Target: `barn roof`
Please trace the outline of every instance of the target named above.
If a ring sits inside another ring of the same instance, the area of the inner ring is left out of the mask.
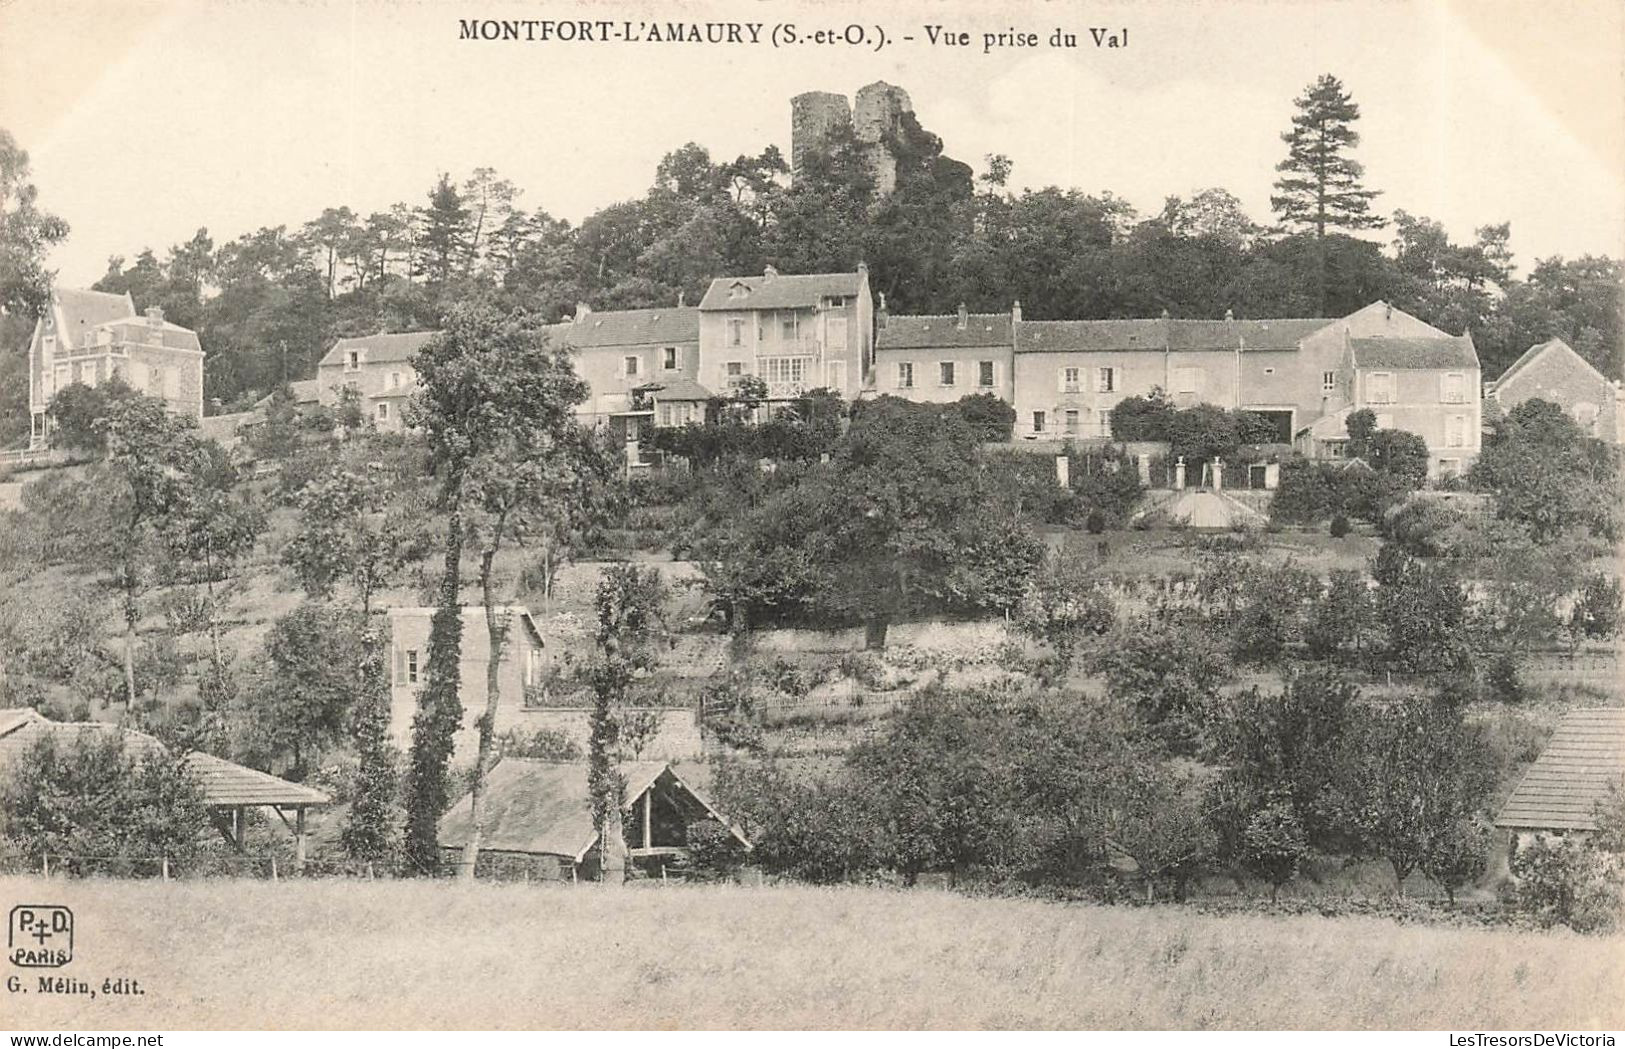
[[[1588,361],[1569,346],[1561,339],[1555,337],[1544,342],[1533,345],[1527,350],[1497,378],[1490,383],[1491,391],[1497,389],[1534,364],[1536,360],[1550,352],[1568,357],[1577,362],[1594,377],[1599,384],[1608,385],[1610,381]]]
[[[183,761],[198,779],[204,803],[209,806],[305,806],[326,804],[331,800],[322,792],[202,752],[190,752]],[[49,737],[64,745],[108,739],[122,738],[126,751],[137,758],[166,751],[162,743],[148,734],[103,722],[56,722],[28,707],[19,710],[0,712],[0,769],[6,768],[32,749],[43,738]]]
[[[1586,708],[1570,710],[1562,717],[1550,742],[1526,773],[1495,819],[1497,828],[1540,830],[1595,830],[1594,807],[1607,798],[1611,787],[1625,781],[1625,708]]]
[[[490,850],[561,856],[580,863],[596,842],[599,835],[593,826],[587,762],[566,763],[504,758],[488,775],[485,797],[486,815],[482,847]],[[624,779],[627,810],[664,775],[728,826],[707,795],[679,778],[666,761],[621,762],[619,770]],[[440,820],[439,840],[443,847],[466,846],[472,831],[471,799],[466,795]]]

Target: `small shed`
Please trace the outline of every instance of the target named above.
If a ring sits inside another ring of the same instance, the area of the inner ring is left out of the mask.
[[[593,825],[587,763],[505,758],[489,772],[485,796],[486,816],[480,856],[504,856],[528,862],[542,875],[572,880],[597,878],[599,871],[599,835]],[[668,762],[623,762],[618,768],[625,781],[624,829],[631,861],[647,870],[661,871],[672,858],[687,855],[687,829],[690,823],[709,817],[718,821],[748,850],[751,844],[703,792],[680,776]],[[472,830],[471,799],[466,795],[440,820],[439,837],[442,848],[462,850],[468,844]]]
[[[1580,708],[1564,713],[1548,745],[1526,772],[1496,818],[1496,826],[1521,838],[1545,834],[1585,834],[1596,830],[1595,809],[1608,800],[1612,790],[1625,786],[1625,708]]]
[[[247,808],[266,808],[273,811],[295,837],[296,863],[302,866],[306,853],[306,809],[330,804],[331,799],[321,791],[196,750],[184,756],[184,764],[198,782],[203,801],[217,830],[237,849],[244,849]],[[119,737],[130,755],[138,758],[166,750],[160,741],[145,733],[102,722],[56,722],[30,708],[0,712],[0,773],[5,771],[47,735],[62,745]]]

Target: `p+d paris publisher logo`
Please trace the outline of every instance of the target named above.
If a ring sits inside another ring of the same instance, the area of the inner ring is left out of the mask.
[[[8,926],[8,957],[12,965],[25,968],[56,968],[69,964],[73,956],[74,919],[71,909],[58,905],[17,905],[10,910]]]

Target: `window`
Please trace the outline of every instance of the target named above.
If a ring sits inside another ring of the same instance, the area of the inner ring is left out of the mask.
[[[1046,413],[1043,411],[1034,411],[1032,414],[1032,429],[1034,433],[1041,433],[1045,432],[1046,422]]]
[[[1446,447],[1457,448],[1465,447],[1466,427],[1466,415],[1452,415],[1447,418],[1446,433]]]
[[[1447,373],[1441,377],[1441,399],[1442,403],[1460,404],[1466,402],[1465,387],[1465,375],[1461,373]]]
[[[419,679],[419,655],[417,650],[407,650],[405,656],[405,675],[407,684],[417,684]]]
[[[1333,371],[1324,371],[1322,374],[1322,391],[1329,393],[1335,391],[1336,387],[1336,373]]]
[[[832,296],[827,299],[828,308],[843,308],[846,304],[846,298],[843,296]]]
[[[1114,369],[1110,367],[1097,368],[1097,392],[1115,392],[1115,376]]]
[[[950,361],[939,362],[939,371],[940,375],[939,379],[940,385],[948,387],[954,386],[956,378],[955,369],[955,363]]]
[[[743,376],[743,362],[737,361],[730,361],[725,363],[725,373],[728,378],[738,378]]]
[[[693,420],[693,405],[688,402],[668,402],[659,404],[659,425],[664,426],[681,426],[687,424]]]
[[[149,366],[146,390],[151,393],[156,394],[160,392],[163,388],[163,370],[157,366]]]
[[[1060,388],[1062,392],[1078,392],[1081,384],[1081,369],[1076,367],[1066,367],[1061,369],[1061,379]]]
[[[377,420],[381,422],[389,419],[389,406],[388,402],[379,402],[376,406],[375,412]]]
[[[627,356],[623,358],[624,374],[630,377],[636,377],[639,373],[639,358],[636,356]]]
[[[662,352],[662,366],[664,370],[675,370],[679,368],[679,352],[677,347],[665,347]]]
[[[811,358],[801,357],[770,357],[761,359],[764,380],[770,384],[799,384],[805,381],[806,369]]]
[[[345,369],[349,371],[354,371],[359,369],[360,361],[360,353],[356,350],[351,350],[346,353]]]
[[[1080,414],[1078,410],[1074,409],[1069,409],[1065,411],[1064,432],[1069,435],[1075,435],[1079,433],[1079,422]]]
[[[995,361],[980,361],[978,367],[978,385],[985,388],[993,387],[996,383],[995,372]]]
[[[398,389],[401,385],[401,374],[398,370],[390,373],[388,384],[388,388],[393,389]]]
[[[1272,376],[1275,372],[1275,367],[1265,367],[1263,370],[1263,374],[1267,376]]]
[[[1394,375],[1390,372],[1371,372],[1367,380],[1367,402],[1374,404],[1382,404],[1393,403],[1395,398],[1394,389]]]
[[[799,315],[795,312],[781,313],[779,319],[781,340],[787,342],[794,342],[799,336]]]
[[[1200,382],[1200,373],[1198,368],[1183,367],[1174,369],[1174,385],[1176,393],[1187,394],[1195,394],[1199,392]]]
[[[44,355],[48,357],[54,354],[56,341],[54,336],[44,336],[42,340],[42,347]]]
[[[744,320],[740,318],[731,318],[727,321],[728,341],[729,346],[738,347],[743,345]]]
[[[911,389],[914,385],[913,366],[911,362],[900,362],[897,367],[897,387],[901,389]]]
[[[1459,476],[1461,472],[1461,460],[1457,458],[1440,458],[1438,462],[1438,473],[1441,478],[1451,478]]]
[[[1112,437],[1111,422],[1111,411],[1102,411],[1098,413],[1098,437]]]

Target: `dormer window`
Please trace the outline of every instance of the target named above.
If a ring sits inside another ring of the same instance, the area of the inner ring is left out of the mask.
[[[832,296],[827,299],[827,308],[844,308],[847,304],[846,296]]]
[[[679,367],[679,352],[677,347],[665,347],[662,352],[662,366],[663,370],[677,370]]]
[[[346,352],[345,363],[345,370],[350,371],[355,371],[359,370],[361,359],[360,351],[356,350],[350,350]]]

